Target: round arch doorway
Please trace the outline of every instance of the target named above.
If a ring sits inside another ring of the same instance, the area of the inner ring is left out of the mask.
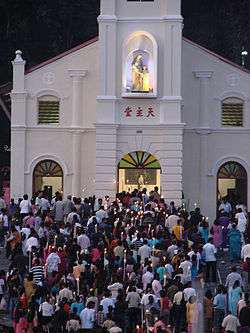
[[[35,194],[40,191],[44,191],[44,193],[51,199],[53,195],[54,197],[55,192],[63,192],[63,171],[60,165],[56,162],[52,160],[41,160],[35,167],[33,173],[33,194]]]
[[[231,204],[234,209],[236,205],[240,201],[247,207],[247,184],[248,180],[247,177],[247,173],[244,167],[239,163],[234,161],[230,161],[223,164],[219,169],[217,175],[217,207],[223,198],[227,198]]]
[[[121,192],[123,191],[130,192],[136,189],[142,190],[144,187],[149,192],[153,190],[155,186],[158,186],[160,192],[160,183],[161,167],[159,161],[151,154],[147,152],[141,151],[134,151],[136,152],[131,152],[123,156],[118,165],[118,191]]]

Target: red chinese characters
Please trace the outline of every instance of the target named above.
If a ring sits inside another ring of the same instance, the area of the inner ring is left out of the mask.
[[[131,107],[127,107],[124,112],[126,117],[131,117],[131,115],[132,111],[133,111]]]
[[[148,109],[148,113],[146,117],[152,117],[150,116],[155,117],[154,111],[152,107],[149,107]]]
[[[134,115],[137,118],[147,118],[156,117],[155,111],[154,111],[153,107],[149,107],[144,109],[141,107],[135,107],[133,108],[129,106],[124,110],[124,113],[126,118],[131,117]]]

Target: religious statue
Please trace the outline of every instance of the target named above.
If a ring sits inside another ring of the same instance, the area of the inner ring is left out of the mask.
[[[132,91],[135,92],[149,92],[150,88],[149,87],[149,73],[148,69],[143,63],[142,55],[138,54],[134,59],[132,63]]]
[[[144,177],[141,173],[138,179],[138,186],[139,190],[144,188],[145,182],[144,181]]]

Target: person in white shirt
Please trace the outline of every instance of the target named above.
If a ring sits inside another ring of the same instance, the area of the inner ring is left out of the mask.
[[[153,281],[154,277],[154,276],[152,272],[152,267],[148,267],[147,270],[147,272],[142,275],[143,290],[147,290],[146,289],[149,283],[150,285],[152,281]]]
[[[231,273],[228,274],[226,278],[226,282],[225,285],[228,289],[228,290],[232,289],[234,284],[235,284],[236,281],[238,281],[240,282],[240,286],[243,286],[243,283],[241,275],[237,272],[237,267],[235,266],[234,265],[231,269]]]
[[[108,310],[109,306],[112,306],[114,309],[115,305],[114,301],[111,297],[110,291],[106,291],[105,296],[106,297],[102,299],[100,303],[103,307],[103,311],[106,316],[108,314]]]
[[[219,207],[219,212],[225,212],[229,214],[232,212],[232,207],[230,203],[228,202],[226,198],[223,198],[222,202]]]
[[[157,274],[155,274],[155,277],[152,283],[152,289],[155,295],[159,300],[160,298],[160,292],[162,289],[162,285],[159,280],[159,275]]]
[[[196,292],[194,288],[192,288],[192,285],[190,281],[187,285],[187,287],[183,290],[185,301],[187,301],[191,298],[189,297],[196,296]]]
[[[176,241],[174,240],[172,245],[169,246],[167,250],[167,253],[170,259],[172,259],[174,255],[176,250],[178,250],[178,246],[176,245]]]
[[[149,305],[149,296],[152,296],[154,298],[154,302],[157,302],[157,298],[156,297],[152,292],[151,288],[147,288],[147,290],[145,294],[144,293],[141,299],[141,304],[145,307],[148,303]]]
[[[192,263],[190,262],[190,258],[187,254],[185,257],[185,261],[181,262],[180,266],[178,267],[181,268],[182,268],[183,274],[183,278],[182,276],[183,282],[185,284],[191,281],[191,271]]]
[[[45,302],[44,302],[40,305],[39,312],[41,313],[42,317],[42,321],[44,326],[45,326],[44,328],[46,328],[46,326],[51,320],[54,313],[54,308],[52,304],[50,304],[50,298],[51,297],[47,296]]]
[[[141,259],[141,263],[142,265],[145,261],[145,259],[149,258],[151,255],[151,249],[148,245],[148,243],[146,239],[144,239],[143,242],[143,246],[140,247],[138,251],[138,255],[139,255]]]
[[[119,278],[116,279],[118,280],[107,287],[108,290],[111,291],[111,296],[114,301],[115,302],[117,298],[118,294],[118,291],[121,289],[123,289],[123,285],[119,279]]]
[[[57,253],[55,248],[53,248],[52,251],[47,258],[46,262],[47,270],[48,273],[57,272],[59,271],[59,265],[61,262],[61,260]]]
[[[61,300],[66,297],[67,301],[72,301],[73,299],[73,294],[71,290],[65,285],[63,283],[62,288],[59,292],[58,299]]]
[[[235,213],[235,218],[237,221],[237,229],[241,232],[241,236],[242,244],[246,243],[245,242],[244,238],[244,234],[246,230],[247,224],[247,219],[244,213],[241,208],[238,208],[237,211],[236,215]]]
[[[95,316],[95,312],[94,308],[95,304],[94,303],[90,301],[87,305],[85,309],[82,310],[80,314],[81,326],[82,329],[93,329],[94,325]]]
[[[206,274],[205,278],[206,282],[209,282],[210,280],[210,272],[211,270],[212,277],[211,282],[217,283],[216,282],[216,273],[217,275],[216,266],[216,256],[217,250],[213,243],[213,239],[211,236],[208,240],[208,241],[203,247],[203,249],[204,259],[206,263]]]
[[[177,221],[181,218],[176,214],[173,214],[173,215],[168,216],[165,223],[165,227],[167,227],[168,228],[170,233],[172,233],[172,228],[177,225]]]
[[[246,258],[250,258],[250,243],[248,244],[247,244],[242,247],[241,253],[241,257],[245,263],[246,259]]]
[[[29,213],[31,210],[31,205],[29,200],[28,199],[28,195],[26,194],[24,194],[23,199],[20,203],[19,208],[20,208],[20,212],[22,220],[23,220],[24,217],[29,215]]]
[[[103,219],[108,217],[108,215],[106,211],[104,210],[104,206],[99,207],[101,208],[96,212],[96,218],[99,224],[102,223]]]
[[[90,246],[90,240],[88,236],[86,235],[84,229],[81,234],[77,238],[77,243],[81,248],[81,250],[87,250]]]
[[[31,249],[34,248],[38,249],[39,247],[39,243],[36,237],[35,237],[31,234],[27,240],[26,241],[25,248],[26,252],[33,250]]]
[[[225,330],[225,332],[236,333],[238,332],[238,327],[240,327],[241,326],[239,322],[238,318],[230,313],[223,319],[222,326]]]

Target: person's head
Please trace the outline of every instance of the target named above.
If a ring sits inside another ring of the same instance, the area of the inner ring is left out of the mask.
[[[102,312],[103,310],[103,305],[99,305],[98,307],[98,311]]]
[[[95,307],[95,303],[91,301],[87,303],[87,308],[89,309],[93,309]]]
[[[188,299],[189,303],[191,303],[192,304],[196,302],[196,296],[193,296],[189,297],[189,301]]]
[[[26,194],[24,194],[23,197],[24,200],[28,200],[28,195]]]
[[[213,244],[213,237],[209,237],[208,240],[209,243]]]
[[[223,293],[223,285],[218,285],[217,290],[218,295],[219,294]]]
[[[232,272],[237,272],[237,267],[236,266],[232,266],[231,269]]]
[[[237,211],[238,213],[242,213],[242,208],[238,208]]]
[[[150,304],[154,304],[154,299],[153,295],[149,295],[148,300],[149,305]]]
[[[155,192],[158,192],[159,189],[158,186],[155,186],[154,189]]]
[[[213,297],[211,290],[210,289],[206,291],[205,296],[207,298],[211,300]]]

